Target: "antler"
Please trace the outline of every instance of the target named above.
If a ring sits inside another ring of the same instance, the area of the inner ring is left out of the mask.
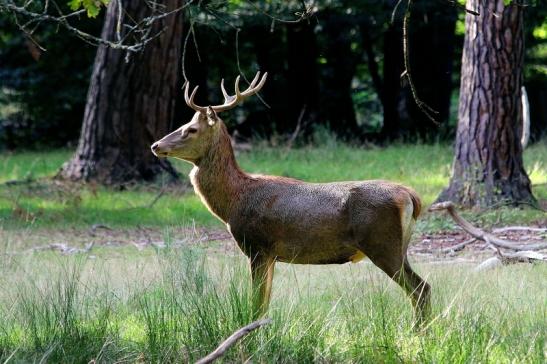
[[[242,92],[239,89],[240,76],[237,76],[235,83],[235,95],[229,95],[226,91],[224,85],[224,78],[221,82],[221,89],[225,100],[223,104],[211,106],[212,109],[217,112],[225,111],[233,108],[242,102],[246,98],[259,92],[266,82],[267,76],[267,71],[260,79],[260,72],[257,73],[247,89]],[[185,100],[188,106],[199,112],[205,112],[208,107],[199,106],[194,103],[194,98],[199,86],[196,86],[193,90],[190,96],[188,95],[189,89],[189,82],[185,82]]]

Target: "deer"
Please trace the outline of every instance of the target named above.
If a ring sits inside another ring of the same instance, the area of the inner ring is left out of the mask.
[[[235,95],[229,95],[224,88],[224,78],[220,83],[225,102],[219,105],[199,106],[194,101],[198,86],[189,94],[190,82],[184,84],[185,103],[196,112],[189,122],[152,144],[151,149],[156,156],[177,158],[193,164],[190,179],[196,193],[211,213],[223,222],[241,250],[249,259],[254,317],[266,315],[270,301],[275,262],[281,262],[296,264],[332,264],[355,263],[366,257],[406,291],[412,302],[417,323],[423,323],[428,316],[431,286],[413,270],[407,258],[407,250],[413,229],[421,209],[421,200],[414,190],[403,185],[383,180],[371,180],[324,183],[310,183],[292,178],[245,173],[238,165],[226,125],[217,114],[232,109],[260,91],[266,82],[267,72],[261,77],[258,71],[245,92],[239,90],[240,76],[235,79]]]

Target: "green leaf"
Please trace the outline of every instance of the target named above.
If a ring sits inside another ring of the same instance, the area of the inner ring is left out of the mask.
[[[110,0],[69,0],[68,4],[70,8],[74,11],[76,11],[82,8],[86,10],[87,16],[91,18],[95,18],[101,11],[101,7],[107,6]]]
[[[76,11],[82,6],[82,0],[70,0],[68,3],[69,6],[71,10]]]

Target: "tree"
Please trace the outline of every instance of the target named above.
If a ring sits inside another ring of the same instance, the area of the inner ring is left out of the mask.
[[[459,118],[452,175],[449,186],[439,195],[439,200],[451,200],[465,206],[475,206],[486,207],[505,202],[516,203],[529,203],[535,201],[531,191],[530,181],[523,166],[522,151],[520,143],[520,129],[522,122],[520,95],[523,76],[522,72],[524,51],[523,32],[523,5],[515,2],[505,5],[506,0],[492,0],[488,1],[468,0],[467,8],[477,10],[481,15],[466,14],[466,31],[462,63],[459,108],[458,114]]]
[[[164,30],[157,38],[149,42],[142,53],[129,54],[124,51],[100,45],[97,52],[87,98],[82,129],[77,150],[71,160],[65,164],[58,176],[70,180],[93,181],[104,184],[118,184],[134,180],[152,180],[162,171],[167,171],[173,176],[177,175],[169,164],[154,157],[149,148],[152,142],[168,132],[175,118],[176,104],[180,90],[180,58],[183,41],[183,13],[176,12],[154,23],[151,30],[152,34]],[[101,38],[112,39],[116,36],[118,16],[117,2],[111,2],[107,10]],[[126,1],[125,14],[133,19],[142,19],[150,15],[153,11],[146,2],[138,0]],[[165,11],[168,12],[181,6],[180,1],[168,0],[165,4]]]

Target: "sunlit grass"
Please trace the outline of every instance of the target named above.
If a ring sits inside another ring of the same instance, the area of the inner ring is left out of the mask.
[[[547,319],[544,305],[547,299],[544,278],[547,271],[544,265],[515,265],[477,274],[466,264],[450,265],[414,264],[433,286],[433,318],[426,332],[417,332],[412,329],[412,312],[409,302],[400,289],[370,263],[323,266],[305,266],[278,264],[274,281],[272,308],[268,312],[274,323],[250,335],[226,354],[225,362],[294,362],[469,363],[544,363],[545,357]],[[95,256],[61,257],[46,253],[1,258],[0,271],[0,362],[10,357],[13,362],[68,362],[75,363],[127,361],[132,362],[193,362],[206,354],[231,333],[252,320],[248,288],[248,273],[240,256],[206,255],[203,250],[188,247],[180,249],[150,250],[137,255],[111,256],[100,251]]]
[[[6,228],[19,228],[23,226],[46,227],[84,227],[93,224],[105,224],[109,226],[162,226],[194,223],[209,226],[221,226],[194,195],[187,178],[191,166],[175,160],[174,165],[181,171],[183,185],[186,189],[170,190],[150,207],[160,191],[160,186],[136,187],[121,191],[97,187],[59,190],[48,184],[35,185],[30,189],[25,186],[0,186],[0,225]],[[290,150],[257,145],[249,152],[238,153],[237,157],[243,169],[249,172],[288,176],[314,182],[372,179],[386,179],[409,185],[417,190],[426,205],[432,203],[448,182],[452,157],[452,148],[447,145],[416,145],[398,144],[385,148],[355,148],[333,141],[321,147],[303,147]],[[67,149],[42,152],[5,153],[0,158],[0,184],[12,180],[33,179],[53,176],[71,154]],[[529,147],[525,152],[525,164],[533,184],[536,198],[547,199],[547,143],[541,142]],[[531,210],[501,209],[484,215],[492,222],[506,217],[515,223],[541,220],[542,212]]]

